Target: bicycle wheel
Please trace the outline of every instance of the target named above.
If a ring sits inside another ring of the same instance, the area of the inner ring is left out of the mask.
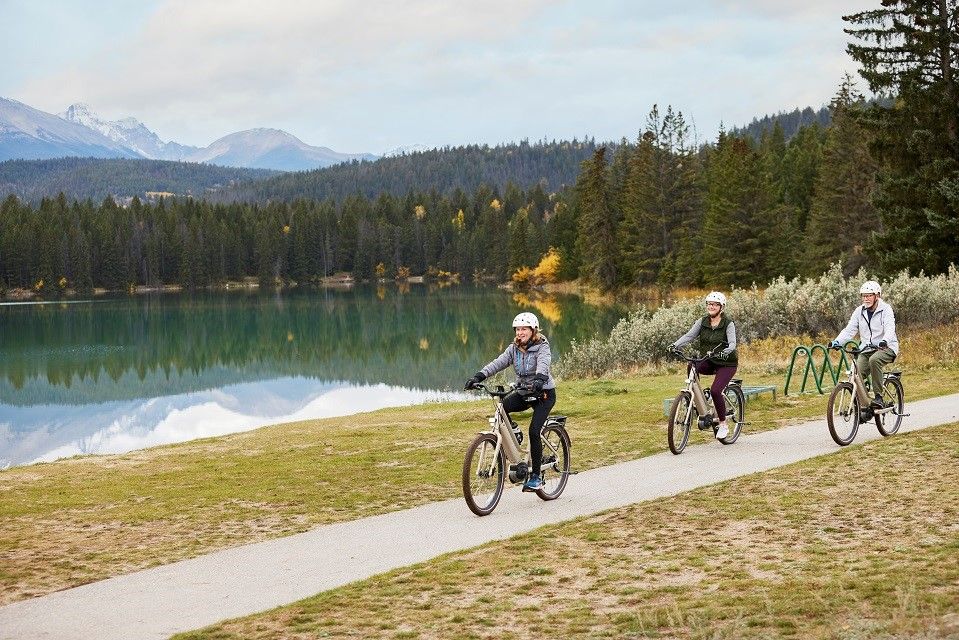
[[[845,446],[851,443],[855,437],[859,426],[860,418],[860,407],[852,384],[848,382],[840,382],[834,389],[829,398],[827,412],[827,422],[830,434],[834,441],[841,446]]]
[[[505,462],[502,450],[496,453],[496,437],[490,433],[482,433],[477,436],[468,447],[463,464],[462,479],[464,497],[470,510],[477,515],[484,516],[492,512],[498,504],[503,492],[505,476]]]
[[[727,405],[726,414],[727,424],[729,428],[729,433],[727,437],[718,440],[723,444],[728,445],[733,444],[739,436],[745,419],[745,397],[741,388],[737,385],[731,385],[726,387],[723,392],[723,396]]]
[[[691,394],[686,391],[681,391],[674,400],[671,407],[668,422],[668,444],[672,453],[678,455],[684,450],[689,438],[691,424],[698,419],[698,414],[692,403]]]
[[[565,488],[568,480],[570,467],[570,442],[568,434],[563,427],[556,425],[549,425],[543,429],[541,437],[543,445],[543,464],[541,468],[541,477],[544,484],[542,489],[535,492],[543,500],[552,500],[558,498]]]
[[[891,377],[884,380],[884,391],[883,395],[885,400],[891,402],[893,406],[892,412],[883,413],[875,416],[875,420],[878,430],[883,436],[887,437],[896,433],[901,426],[904,400],[904,393],[902,383],[898,378]]]

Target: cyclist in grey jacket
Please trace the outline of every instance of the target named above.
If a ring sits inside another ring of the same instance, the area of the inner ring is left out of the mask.
[[[542,451],[541,430],[556,401],[555,383],[550,371],[552,357],[547,337],[540,333],[538,319],[534,314],[526,312],[517,315],[513,321],[515,337],[502,354],[489,363],[467,381],[465,388],[470,389],[490,376],[512,365],[517,377],[516,391],[503,398],[503,407],[508,414],[533,408],[533,414],[529,429],[531,464],[530,474],[522,491],[536,491],[544,486],[539,472],[542,464]]]
[[[882,368],[895,360],[899,352],[899,343],[896,332],[894,311],[891,306],[881,299],[881,285],[875,281],[867,281],[860,288],[862,305],[855,308],[847,325],[829,345],[836,348],[855,337],[858,333],[862,347],[870,347],[874,348],[856,357],[859,371],[869,371],[872,391],[876,394],[872,404],[875,409],[885,407],[881,392],[883,388]]]

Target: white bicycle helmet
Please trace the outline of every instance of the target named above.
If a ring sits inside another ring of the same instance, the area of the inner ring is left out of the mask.
[[[870,280],[863,283],[860,289],[860,295],[865,294],[872,294],[881,295],[881,288],[880,284],[876,281]]]
[[[515,316],[512,325],[513,328],[526,326],[536,330],[540,329],[538,319],[534,314],[527,312],[522,312]]]
[[[711,291],[705,298],[705,303],[715,302],[720,304],[723,309],[726,305],[726,298],[724,294],[720,292],[716,291]]]

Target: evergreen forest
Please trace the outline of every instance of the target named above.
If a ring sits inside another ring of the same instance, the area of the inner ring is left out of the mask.
[[[534,268],[547,255],[559,255],[558,279],[578,279],[605,290],[654,286],[747,286],[781,276],[819,274],[836,261],[850,274],[862,267],[881,275],[905,270],[942,273],[959,260],[959,4],[954,0],[888,0],[878,9],[843,17],[855,42],[847,48],[872,93],[893,99],[865,101],[852,77],[842,78],[830,106],[828,125],[817,116],[789,133],[780,119],[756,136],[749,131],[722,132],[709,144],[697,145],[682,111],[652,106],[635,139],[599,146],[594,141],[465,147],[451,157],[437,151],[298,174],[284,174],[201,199],[172,198],[120,207],[111,199],[44,198],[35,206],[11,194],[0,206],[0,286],[49,291],[168,284],[199,288],[251,276],[263,283],[307,283],[343,271],[360,280],[454,273],[466,278],[505,281],[523,267]]]
[[[0,194],[12,194],[24,201],[36,204],[44,197],[64,193],[71,199],[100,201],[110,195],[119,200],[148,192],[163,192],[203,198],[242,182],[266,179],[280,172],[266,169],[249,169],[194,163],[139,159],[112,159],[67,157],[47,160],[11,160],[0,162]]]

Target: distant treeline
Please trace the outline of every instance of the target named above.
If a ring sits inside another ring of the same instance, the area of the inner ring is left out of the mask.
[[[263,203],[269,201],[302,199],[323,200],[330,198],[339,201],[356,194],[372,199],[383,193],[401,198],[412,191],[436,191],[442,195],[448,195],[457,189],[471,193],[484,184],[503,190],[509,182],[525,188],[538,183],[546,191],[555,191],[573,183],[578,175],[580,163],[591,156],[597,146],[593,139],[580,141],[575,139],[571,141],[507,144],[494,146],[471,145],[430,150],[372,161],[355,161],[312,171],[283,174],[267,180],[241,184],[212,196],[216,202],[250,201]]]
[[[440,270],[469,275],[475,273],[503,281],[514,268],[537,261],[551,243],[559,242],[551,235],[558,226],[545,221],[557,205],[538,184],[526,191],[509,184],[503,192],[484,186],[469,194],[457,189],[449,197],[415,192],[399,198],[383,194],[374,200],[352,195],[341,202],[300,200],[259,205],[243,203],[220,205],[194,199],[165,199],[154,205],[135,198],[129,207],[118,207],[111,198],[96,206],[90,200],[70,203],[65,197],[44,200],[35,208],[10,195],[0,206],[0,286],[38,289],[45,292],[65,288],[88,290],[92,288],[124,289],[134,285],[180,284],[188,288],[203,287],[254,275],[265,285],[278,281],[304,283],[342,271],[352,272],[358,279],[425,274]]]
[[[750,124],[744,127],[738,127],[731,130],[731,134],[738,137],[748,137],[758,143],[764,135],[769,135],[777,125],[781,128],[784,136],[787,141],[793,138],[802,128],[815,124],[822,128],[828,127],[831,122],[831,111],[828,106],[824,106],[817,110],[807,107],[787,112],[783,112],[773,115],[767,115],[761,118],[754,118]]]
[[[37,203],[44,197],[54,197],[59,193],[67,194],[70,199],[100,201],[108,196],[129,197],[138,195],[142,198],[146,192],[164,192],[203,198],[241,182],[270,178],[280,172],[271,170],[224,167],[207,164],[137,159],[61,158],[49,160],[10,160],[0,163],[0,195],[13,194],[26,202]]]

